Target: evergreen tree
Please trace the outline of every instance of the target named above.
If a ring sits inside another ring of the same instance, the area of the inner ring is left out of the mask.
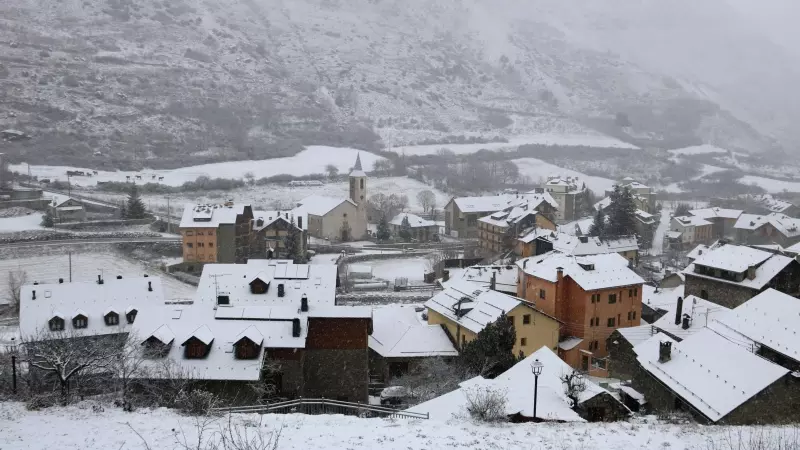
[[[54,227],[54,218],[50,209],[51,208],[48,208],[45,213],[43,217],[40,225],[46,228],[50,228]]]
[[[380,220],[378,224],[376,236],[378,240],[384,241],[389,239],[391,234],[389,227],[388,222],[385,215],[382,215]]]
[[[685,203],[679,203],[676,208],[673,215],[677,217],[689,215],[689,212],[691,208],[689,204]]]
[[[126,219],[127,217],[127,209],[126,204],[127,203],[123,202],[120,207],[119,214],[121,219]]]
[[[138,192],[137,186],[134,183],[131,188],[127,202],[126,214],[126,218],[133,219],[140,219],[146,217],[146,209],[144,204],[142,201]]]
[[[407,242],[411,240],[412,233],[410,224],[407,216],[404,216],[398,234],[400,238]]]
[[[616,185],[610,196],[610,203],[606,210],[608,217],[608,222],[605,235],[611,237],[630,235],[636,234],[636,221],[635,217],[636,207],[632,192],[628,189]]]
[[[305,263],[305,256],[301,254],[301,248],[298,241],[302,232],[295,226],[290,224],[286,235],[283,242],[287,260],[290,259],[297,264]]]
[[[606,217],[603,210],[599,209],[596,214],[592,226],[590,227],[589,234],[591,236],[595,236],[603,238],[606,234]]]
[[[488,324],[483,330],[479,332],[474,340],[468,343],[461,349],[460,362],[465,371],[472,374],[480,375],[487,378],[494,378],[512,367],[519,360],[513,353],[513,348],[516,341],[516,333],[512,322],[504,313],[493,323]]]

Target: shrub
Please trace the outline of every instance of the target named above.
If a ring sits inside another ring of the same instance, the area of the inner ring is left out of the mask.
[[[210,392],[198,389],[187,392],[183,391],[178,394],[175,403],[176,407],[184,414],[196,416],[203,415],[209,415],[212,408],[219,406],[219,400],[217,396]]]
[[[506,408],[507,402],[506,392],[489,386],[478,386],[471,388],[465,388],[464,391],[467,401],[467,411],[472,418],[484,422],[493,422],[507,420]]]
[[[36,411],[54,406],[59,403],[59,396],[55,393],[48,393],[33,395],[26,403],[26,409],[33,411]]]

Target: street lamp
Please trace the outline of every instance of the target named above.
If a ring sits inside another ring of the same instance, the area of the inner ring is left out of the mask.
[[[16,395],[17,391],[16,361],[16,359],[18,352],[17,345],[16,341],[14,337],[12,337],[8,346],[9,353],[11,354],[12,372],[12,389],[14,394]]]
[[[535,377],[534,399],[533,412],[533,418],[535,422],[537,415],[537,411],[538,389],[538,378],[541,374],[544,366],[538,359],[534,359],[536,360],[531,364],[531,368],[532,372]]]

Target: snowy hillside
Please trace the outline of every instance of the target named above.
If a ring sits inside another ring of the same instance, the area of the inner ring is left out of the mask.
[[[427,0],[292,0],[142,1],[119,0],[5,0],[0,5],[0,92],[7,100],[0,111],[0,129],[15,128],[32,135],[32,140],[3,144],[13,157],[62,165],[85,165],[89,161],[94,168],[180,167],[232,159],[241,160],[293,155],[305,145],[332,145],[362,148],[394,147],[455,136],[585,135],[594,133],[642,137],[652,142],[697,141],[713,136],[718,144],[757,151],[771,146],[770,135],[786,141],[798,132],[787,125],[797,118],[796,60],[724,0],[639,1],[603,0],[581,4],[543,0],[464,0],[456,2],[431,2]],[[628,115],[632,126],[623,128],[613,120],[618,112]]]

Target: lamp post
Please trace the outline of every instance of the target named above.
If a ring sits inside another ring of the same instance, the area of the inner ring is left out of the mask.
[[[17,383],[16,368],[17,346],[16,341],[14,337],[12,337],[11,342],[8,346],[9,353],[11,354],[12,374],[12,388],[13,394],[17,395]]]
[[[531,369],[533,374],[535,378],[534,397],[533,412],[533,418],[535,422],[537,415],[537,411],[538,389],[538,378],[542,371],[544,366],[538,359],[534,359],[536,360],[531,364]]]

